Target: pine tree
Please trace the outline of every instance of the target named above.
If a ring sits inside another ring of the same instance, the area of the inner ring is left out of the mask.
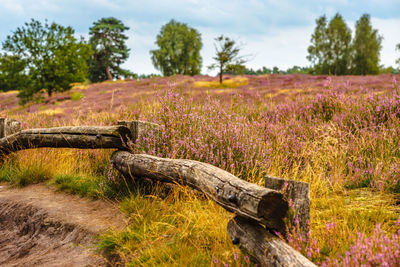
[[[129,57],[129,50],[124,42],[129,38],[122,32],[129,29],[118,19],[111,17],[109,18],[103,18],[96,22],[94,24],[90,29],[90,41],[93,53],[89,65],[89,79],[93,82],[97,82],[107,80],[111,80],[116,77],[125,73],[125,71],[119,67]]]

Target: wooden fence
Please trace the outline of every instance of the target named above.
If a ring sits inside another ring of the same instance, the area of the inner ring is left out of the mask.
[[[227,228],[228,233],[232,240],[233,244],[238,245],[247,254],[263,266],[315,266],[314,264],[273,233],[278,231],[285,237],[285,224],[288,220],[289,202],[293,203],[292,208],[300,223],[300,228],[303,233],[308,233],[310,214],[309,184],[305,183],[272,177],[266,177],[264,187],[240,179],[230,173],[209,164],[191,160],[161,158],[143,154],[130,154],[127,144],[128,140],[136,140],[138,136],[150,129],[159,130],[158,125],[152,123],[137,121],[119,121],[117,126],[94,126],[62,127],[21,130],[21,124],[17,121],[4,118],[0,118],[0,159],[9,154],[20,150],[43,147],[92,149],[113,148],[118,149],[111,155],[111,164],[124,176],[131,179],[137,179],[148,178],[167,183],[181,183],[202,192],[227,210],[237,215],[229,221]]]

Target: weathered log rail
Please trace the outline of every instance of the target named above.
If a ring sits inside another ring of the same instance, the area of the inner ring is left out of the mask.
[[[115,151],[111,158],[112,162],[117,170],[121,172],[124,176],[131,178],[148,178],[163,182],[175,183],[181,183],[189,186],[202,192],[227,210],[249,219],[255,220],[274,230],[281,232],[285,231],[284,219],[288,210],[288,204],[282,193],[247,182],[223,170],[212,165],[192,160],[172,159],[161,158],[143,154],[132,154],[126,151]]]
[[[315,266],[314,264],[271,232],[277,231],[285,234],[285,222],[288,214],[288,203],[290,199],[297,214],[303,232],[308,231],[309,215],[309,184],[272,177],[266,177],[266,188],[245,181],[227,172],[209,164],[191,160],[161,158],[142,154],[133,154],[127,151],[127,141],[135,141],[142,134],[149,130],[159,131],[158,125],[139,121],[119,121],[117,126],[87,126],[44,128],[25,130],[20,130],[20,123],[14,120],[0,118],[0,159],[6,155],[20,150],[43,147],[92,149],[109,148],[118,149],[111,155],[111,163],[123,176],[135,179],[148,178],[163,182],[184,184],[202,192],[227,210],[236,214],[235,218],[229,221],[227,229],[233,243],[239,245],[242,250],[264,266]]]
[[[0,139],[0,154],[6,155],[20,150],[45,147],[62,148],[100,149],[110,148],[125,149],[127,148],[126,144],[128,140],[132,138],[131,130],[124,126],[82,126],[74,127],[69,127],[41,128],[36,129],[24,130],[18,132]]]

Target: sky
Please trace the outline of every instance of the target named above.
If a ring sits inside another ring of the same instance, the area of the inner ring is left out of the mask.
[[[396,44],[400,43],[400,0],[305,0],[301,1],[289,0],[150,0],[143,1],[113,0],[0,0],[0,43],[31,18],[42,21],[46,20],[74,28],[77,34],[88,38],[89,29],[95,22],[104,17],[114,17],[130,28],[126,33],[128,37],[127,45],[130,49],[130,55],[123,67],[139,74],[160,73],[152,65],[150,51],[156,49],[155,40],[162,26],[174,19],[198,30],[201,35],[203,46],[201,52],[203,61],[202,74],[215,75],[215,71],[208,71],[207,66],[212,65],[215,52],[214,39],[222,34],[236,40],[241,46],[242,55],[247,55],[250,61],[245,65],[249,68],[257,69],[265,66],[269,68],[276,66],[283,70],[296,65],[309,67],[310,63],[306,58],[311,36],[315,27],[315,19],[325,14],[329,20],[339,11],[354,34],[354,24],[365,12],[371,16],[372,25],[383,37],[380,64],[387,66],[396,66],[395,60],[400,57],[400,51],[395,50]]]

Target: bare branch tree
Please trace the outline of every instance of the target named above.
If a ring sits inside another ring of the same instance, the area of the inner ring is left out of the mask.
[[[216,56],[212,58],[217,62],[208,67],[209,70],[217,68],[219,71],[219,80],[222,84],[223,73],[227,68],[227,67],[231,68],[235,67],[243,67],[243,64],[249,61],[243,56],[239,56],[240,48],[236,43],[236,41],[228,37],[222,35],[214,39],[216,42],[214,44],[216,52]]]

